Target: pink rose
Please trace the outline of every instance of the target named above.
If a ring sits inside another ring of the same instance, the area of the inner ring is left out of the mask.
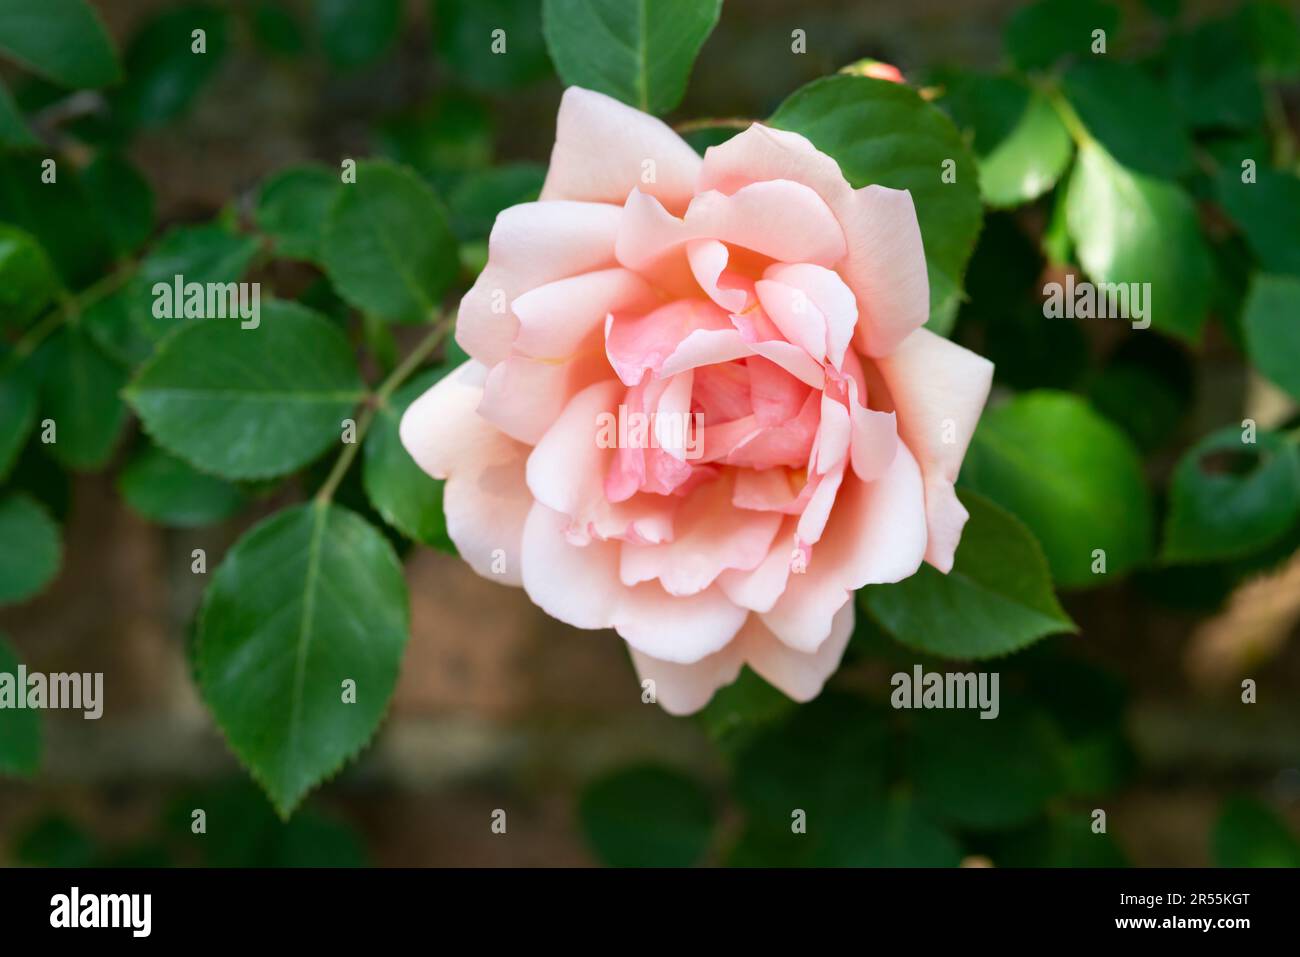
[[[697,711],[746,664],[795,700],[814,698],[837,666],[854,627],[854,589],[909,577],[924,561],[948,572],[967,516],[952,487],[992,381],[990,362],[925,330],[930,298],[921,237],[910,193],[874,186],[853,190],[833,161],[800,136],[756,124],[700,157],[664,123],[597,93],[571,87],[563,96],[551,163],[540,200],[504,210],[491,233],[488,265],[460,304],[456,339],[472,358],[411,405],[401,424],[402,441],[424,471],[444,479],[448,530],[463,556],[479,574],[522,587],[544,612],[581,629],[613,628],[629,643],[635,667],[670,713]]]

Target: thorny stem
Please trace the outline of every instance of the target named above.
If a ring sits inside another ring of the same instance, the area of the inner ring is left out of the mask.
[[[317,505],[325,505],[330,501],[355,458],[379,410],[385,407],[391,397],[433,352],[442,342],[451,328],[453,319],[451,315],[444,314],[437,321],[434,327],[367,399],[367,404],[357,422],[354,441],[345,445],[329,474],[314,497]]]

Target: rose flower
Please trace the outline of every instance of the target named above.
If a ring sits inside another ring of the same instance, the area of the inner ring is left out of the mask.
[[[445,480],[447,530],[467,563],[486,577],[522,587],[541,610],[580,629],[612,628],[628,643],[636,669],[670,713],[697,711],[746,664],[794,700],[812,699],[837,667],[854,627],[854,590],[909,577],[925,562],[948,572],[967,516],[952,487],[991,384],[991,363],[925,329],[930,296],[921,236],[910,193],[877,186],[852,189],[835,162],[801,136],[756,124],[700,156],[662,122],[598,93],[571,87],[562,98],[554,149],[540,200],[502,211],[490,235],[488,264],[460,304],[455,337],[471,358],[412,404],[400,424],[403,443],[425,472]]]

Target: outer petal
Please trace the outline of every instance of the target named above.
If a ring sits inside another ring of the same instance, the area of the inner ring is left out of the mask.
[[[436,478],[445,478],[444,505],[449,535],[466,561],[483,577],[513,585],[521,585],[521,543],[525,519],[533,502],[523,477],[528,448],[504,435],[474,411],[482,394],[483,367],[472,359],[451,373],[411,404],[400,422],[400,435],[404,446],[423,470]],[[498,574],[492,570],[498,549],[504,560],[504,572]]]
[[[671,597],[653,582],[629,588],[618,581],[618,544],[593,540],[582,546],[573,545],[564,535],[569,519],[539,503],[530,510],[524,529],[522,555],[522,581],[530,599],[548,614],[579,628],[593,629],[612,626],[634,648],[656,659],[684,664],[693,663],[724,648],[741,627],[748,612],[735,606],[715,587],[689,597]]]
[[[706,705],[717,689],[736,681],[743,663],[738,642],[732,641],[719,651],[691,664],[680,664],[653,658],[633,648],[631,652],[632,661],[640,679],[654,681],[656,701],[667,712],[674,715],[684,715],[694,713]]]
[[[990,389],[993,366],[988,360],[927,330],[918,330],[905,340],[896,352],[876,363],[894,402],[900,435],[918,460],[924,477],[929,544],[925,560],[945,573],[950,570],[967,514],[952,489]]]
[[[489,238],[489,262],[460,303],[455,340],[473,357],[490,366],[504,360],[519,329],[519,321],[512,311],[513,299],[540,286],[583,273],[615,266],[614,247],[622,211],[619,206],[577,202],[534,202],[508,208],[498,215]]]
[[[817,696],[830,676],[838,667],[853,631],[855,616],[853,601],[850,597],[833,616],[829,635],[812,654],[798,652],[774,636],[758,616],[752,616],[734,643],[740,645],[743,658],[761,677],[796,701],[805,702]]]
[[[700,165],[700,156],[665,123],[606,95],[572,86],[563,94],[557,120],[556,139],[541,196],[543,200],[564,199],[623,204],[634,187],[659,198],[669,209],[683,210],[690,199]]]
[[[842,225],[847,243],[847,255],[837,268],[857,299],[859,314],[858,344],[869,356],[884,355],[927,320],[929,309],[928,277],[919,227],[909,193],[873,185],[855,191],[843,177],[837,164],[800,135],[755,124],[742,133],[706,151],[697,189],[732,193],[751,183],[773,180],[792,180],[806,184],[818,192]]]

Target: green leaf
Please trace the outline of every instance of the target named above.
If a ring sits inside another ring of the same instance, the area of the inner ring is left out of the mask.
[[[1128,862],[1110,834],[1093,832],[1090,810],[1064,810],[999,838],[990,853],[994,866],[1021,868],[1064,867],[1103,867],[1114,868],[1128,866]]]
[[[123,157],[112,153],[101,152],[82,173],[83,183],[94,210],[99,217],[104,231],[119,254],[129,254],[143,244],[153,232],[155,221],[155,200],[148,183],[133,165]]]
[[[722,0],[543,0],[543,30],[552,61],[565,85],[574,85],[605,93],[648,113],[661,114],[676,108],[683,96],[696,56],[718,21]]]
[[[411,539],[455,554],[455,548],[448,536],[443,508],[443,482],[432,479],[413,461],[400,440],[399,424],[406,407],[450,370],[444,368],[430,371],[411,380],[380,408],[366,438],[364,450],[363,483],[371,503],[387,523]]]
[[[546,76],[551,70],[542,33],[541,0],[430,0],[434,10],[433,33],[438,53],[451,67],[457,76],[471,87],[489,92],[506,91],[529,84]],[[505,48],[495,48],[498,38]]]
[[[219,69],[228,45],[229,16],[223,9],[207,4],[185,4],[179,7],[165,10],[148,20],[131,41],[126,54],[126,82],[113,100],[117,118],[128,127],[155,127],[170,122],[184,113]],[[205,53],[194,52],[194,30],[205,30]]]
[[[42,591],[58,573],[61,563],[61,544],[58,527],[42,506],[24,493],[13,493],[0,500],[0,605],[25,601]]]
[[[1249,130],[1263,123],[1265,113],[1263,95],[1250,58],[1244,32],[1239,25],[1239,19],[1227,18],[1200,23],[1190,34],[1172,37],[1169,47],[1168,86],[1185,122],[1192,128],[1227,128]]]
[[[1212,836],[1213,855],[1216,866],[1236,868],[1243,867],[1300,867],[1300,844],[1282,819],[1266,805],[1254,799],[1246,797],[1234,797],[1225,802]]]
[[[397,38],[402,18],[402,0],[315,0],[314,10],[317,33],[327,58],[338,68],[352,69],[368,65],[380,59]]]
[[[260,193],[254,215],[258,228],[275,240],[275,252],[283,257],[319,261],[321,239],[330,208],[340,187],[340,175],[321,164],[306,164],[285,169],[265,181]]]
[[[855,188],[873,184],[910,191],[916,208],[926,254],[930,282],[932,323],[951,319],[962,285],[962,278],[980,229],[982,214],[976,165],[951,120],[908,87],[883,80],[840,75],[817,80],[792,94],[770,119],[774,126],[800,133],[838,162],[845,177]],[[955,182],[943,182],[946,161],[955,162]]]
[[[1007,694],[1002,694],[998,718],[986,720],[971,710],[942,709],[917,712],[916,735],[908,757],[917,804],[945,824],[976,829],[994,829],[1021,825],[1038,815],[1049,801],[1063,792],[1066,780],[1060,732],[1046,714]]]
[[[1031,533],[1017,519],[981,496],[967,491],[961,497],[971,516],[964,529],[952,571],[947,576],[926,564],[912,577],[895,584],[870,586],[862,591],[865,604],[878,621],[902,643],[917,650],[948,658],[977,659],[1001,656],[1027,646],[1047,635],[1078,630],[1056,599],[1047,562]]]
[[[588,786],[581,797],[579,815],[584,834],[599,860],[609,867],[685,867],[699,863],[709,846],[716,820],[710,796],[696,781],[676,771],[652,765],[627,767],[602,777]]]
[[[1216,194],[1230,217],[1242,230],[1251,249],[1266,272],[1300,275],[1300,231],[1295,228],[1300,220],[1300,177],[1274,170],[1258,168],[1255,183],[1242,182],[1243,172],[1239,164],[1222,170],[1216,180]],[[1259,163],[1263,157],[1252,157]]]
[[[1244,444],[1242,430],[1233,425],[1208,435],[1189,450],[1178,463],[1173,474],[1162,558],[1170,562],[1196,562],[1247,556],[1286,534],[1300,514],[1300,451],[1277,434],[1258,431],[1254,445]]]
[[[28,126],[6,85],[0,81],[0,147],[21,148],[38,145],[39,142]]]
[[[153,311],[157,298],[153,290],[159,282],[173,287],[178,275],[187,284],[232,283],[240,280],[256,256],[259,246],[257,237],[237,235],[223,224],[215,222],[196,226],[179,226],[170,230],[152,247],[127,289],[129,321],[147,343],[156,344],[179,327],[194,320],[157,317]]]
[[[120,79],[121,71],[109,36],[97,14],[85,0],[9,0],[0,6],[0,51],[35,72],[63,86],[73,88],[106,86]]]
[[[87,215],[90,199],[75,168],[65,160],[51,168],[43,165],[48,158],[38,151],[0,156],[0,220],[22,228],[36,238],[49,256],[64,283],[71,288],[80,288],[101,279],[114,254],[109,239],[96,217]],[[52,169],[55,175],[54,182],[45,182],[47,169]]]
[[[442,205],[433,191],[412,172],[383,161],[358,163],[355,184],[345,184],[337,195],[326,225],[322,252],[325,269],[341,295],[357,308],[390,320],[410,322],[426,321],[459,271],[455,243]]]
[[[749,812],[751,821],[789,834],[794,809],[805,810],[809,824],[809,837],[833,836],[839,822],[852,818],[860,807],[883,798],[888,748],[884,716],[862,699],[826,692],[812,702],[794,710],[789,719],[764,729],[736,754],[733,793]]]
[[[235,544],[214,574],[200,611],[196,654],[199,685],[204,698],[232,749],[267,793],[280,815],[286,819],[309,791],[334,774],[370,741],[388,706],[409,632],[408,598],[400,564],[384,537],[358,516],[334,504],[315,502],[283,510],[256,526]]]
[[[1185,340],[1196,340],[1206,317],[1212,290],[1212,264],[1192,201],[1180,187],[1168,181],[1147,177],[1124,168],[1100,147],[1092,143],[1080,148],[1069,186],[1066,217],[1078,260],[1094,284],[1149,284],[1150,296],[1143,295],[1147,316],[1153,328]]]
[[[931,868],[959,866],[962,856],[960,846],[949,833],[937,825],[908,796],[896,795],[883,802],[863,806],[851,818],[837,822],[833,839],[820,843],[809,861],[812,865],[822,867]]]
[[[286,9],[279,0],[259,0],[250,12],[250,23],[253,35],[262,48],[272,53],[285,57],[292,57],[302,53],[307,48],[302,28],[293,9]]]
[[[0,777],[9,776],[27,778],[36,774],[40,767],[42,747],[41,720],[39,710],[7,707],[0,710]],[[15,650],[4,636],[0,633],[0,674],[16,682],[20,661]],[[19,688],[18,693],[25,693],[26,688]],[[1,555],[4,546],[0,545]]]
[[[127,388],[127,397],[156,443],[199,469],[227,479],[263,479],[290,472],[311,461],[341,437],[342,422],[366,393],[349,344],[337,327],[318,314],[292,303],[274,302],[264,304],[260,326],[246,330],[235,320],[208,320],[187,324],[163,343]]]
[[[23,327],[48,306],[60,288],[61,284],[52,264],[37,239],[26,231],[0,222],[0,326]]]
[[[246,502],[246,497],[239,487],[223,480],[197,471],[181,460],[154,447],[148,447],[128,464],[119,477],[118,486],[120,494],[133,509],[148,520],[172,527],[195,527],[216,523],[236,513]]]
[[[1239,7],[1238,17],[1252,60],[1268,79],[1282,79],[1300,76],[1300,20],[1294,12],[1275,0],[1254,0]]]
[[[1044,390],[1026,393],[984,412],[960,473],[963,483],[995,501],[1026,523],[1044,549],[1055,581],[1063,587],[1078,588],[1100,585],[1108,577],[1093,573],[1094,550],[1104,550],[1106,575],[1120,574],[1150,558],[1152,529],[1151,503],[1138,456],[1127,437],[1075,395]]]
[[[132,306],[137,304],[142,311],[147,304],[134,300],[129,286],[94,302],[81,313],[80,326],[109,358],[128,368],[136,366],[148,358],[153,351],[156,339],[162,338],[166,331],[163,327],[146,325],[145,320],[133,314]]]
[[[1062,86],[1065,97],[1090,134],[1117,163],[1131,171],[1155,177],[1173,178],[1189,170],[1192,164],[1191,142],[1172,100],[1139,67],[1103,58],[1093,58],[1075,66],[1063,77]]]
[[[1260,372],[1300,402],[1300,318],[1300,278],[1288,276],[1272,276],[1260,274],[1252,281],[1244,309],[1243,318],[1248,353],[1252,362]]]
[[[1077,58],[1092,56],[1093,31],[1099,29],[1106,31],[1108,50],[1119,25],[1119,12],[1113,5],[1095,0],[1041,0],[1017,11],[1005,27],[1004,42],[1012,62],[1023,71],[1046,69],[1067,55]]]
[[[480,172],[467,175],[450,195],[449,206],[456,235],[461,242],[487,238],[499,213],[506,208],[537,199],[545,177],[546,169],[538,164],[520,163],[496,166]]]
[[[19,369],[0,373],[0,482],[5,479],[27,439],[35,422],[36,414],[36,391]],[[0,351],[0,361],[4,357]]]
[[[758,733],[779,719],[787,717],[797,706],[794,701],[768,683],[750,668],[744,667],[735,682],[718,690],[698,716],[713,742],[726,751],[733,752],[749,743]]]
[[[119,395],[127,376],[119,366],[103,354],[88,334],[76,326],[65,328],[45,343],[39,355],[45,363],[42,382],[41,414],[55,423],[55,440],[48,448],[54,458],[67,468],[80,471],[92,471],[103,467],[111,457],[127,417],[127,410]]]
[[[1073,151],[1070,135],[1052,105],[1045,97],[1018,78],[975,74],[956,74],[948,84],[949,93],[944,101],[950,108],[959,127],[973,129],[973,146],[978,162],[981,192],[985,202],[994,207],[1012,207],[1033,200],[1052,188],[1066,168]]]

